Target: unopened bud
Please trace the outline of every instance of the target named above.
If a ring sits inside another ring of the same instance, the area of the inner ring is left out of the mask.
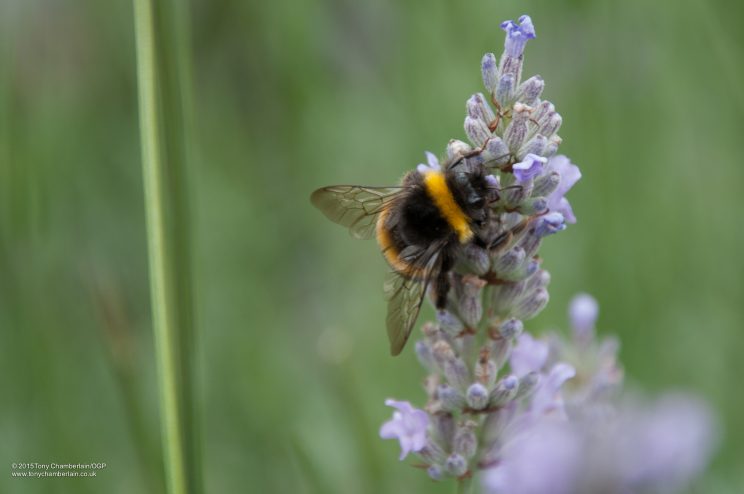
[[[535,371],[529,373],[524,376],[519,380],[519,384],[518,391],[514,399],[521,399],[530,396],[534,392],[538,385],[540,380],[540,375]]]
[[[494,407],[501,407],[516,397],[519,389],[519,379],[513,375],[509,375],[498,382],[490,395],[489,406]]]
[[[474,383],[468,387],[466,394],[466,401],[469,407],[475,410],[482,410],[488,405],[489,397],[489,393],[485,386],[479,383]]]
[[[454,443],[454,452],[468,459],[472,458],[475,454],[477,449],[477,439],[474,432],[477,425],[476,422],[468,420],[459,426],[455,432]]]
[[[539,288],[526,297],[518,304],[513,313],[515,317],[525,320],[533,318],[543,310],[549,301],[549,295],[547,290],[543,288]]]
[[[460,454],[454,453],[448,457],[445,463],[445,471],[450,475],[455,477],[459,477],[465,474],[468,468],[466,459]]]

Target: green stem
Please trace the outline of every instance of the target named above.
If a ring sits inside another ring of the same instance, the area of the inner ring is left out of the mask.
[[[457,485],[456,494],[470,494],[472,485],[472,476],[468,476],[457,481]]]
[[[189,80],[184,53],[186,22],[180,17],[176,1],[134,0],[135,27],[139,96],[140,123],[153,323],[158,374],[163,447],[167,489],[170,494],[187,494],[201,492],[201,477],[193,396],[193,321],[191,293],[189,222],[186,197],[186,106],[184,96],[187,92]]]

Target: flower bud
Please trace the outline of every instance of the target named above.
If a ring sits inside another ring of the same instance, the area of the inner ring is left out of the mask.
[[[498,332],[502,338],[510,339],[519,336],[523,332],[524,326],[521,320],[513,318],[511,318],[502,322],[497,328]]]
[[[553,113],[550,117],[543,121],[538,129],[538,133],[544,136],[549,137],[553,136],[560,128],[562,124],[562,117],[557,113]]]
[[[537,196],[548,196],[555,191],[560,183],[560,174],[556,172],[551,172],[540,177],[535,180],[534,185],[533,194]]]
[[[459,390],[464,391],[468,386],[470,382],[470,374],[465,364],[455,353],[450,345],[443,341],[437,341],[433,347],[433,353],[448,382]]]
[[[521,282],[525,280],[533,274],[539,269],[539,261],[535,259],[529,259],[508,273],[502,273],[502,278],[511,281],[519,281]]]
[[[513,98],[515,89],[515,74],[504,74],[499,79],[496,91],[495,97],[502,108],[509,106]]]
[[[464,396],[454,388],[446,384],[442,384],[437,389],[437,396],[440,401],[443,410],[447,412],[452,412],[461,411],[464,407],[466,403]]]
[[[514,115],[512,120],[509,124],[504,132],[504,141],[511,152],[516,154],[522,145],[528,130],[527,124],[530,114],[531,108],[528,106],[517,102],[514,106]]]
[[[543,153],[544,156],[549,157],[553,156],[557,151],[558,148],[562,141],[562,139],[558,135],[554,135],[550,137],[547,145]]]
[[[540,288],[544,288],[548,286],[550,282],[551,278],[550,273],[545,270],[540,269],[527,280],[526,279],[525,293],[533,291]]]
[[[432,464],[427,469],[427,473],[432,480],[439,481],[444,478],[444,474],[442,469],[440,465]]]
[[[468,471],[467,462],[463,456],[459,454],[455,453],[448,457],[446,461],[444,466],[446,472],[450,475],[455,477],[459,477],[463,475]]]
[[[448,160],[452,161],[462,156],[467,154],[472,151],[472,147],[468,144],[460,140],[455,139],[451,139],[448,143],[446,151]]]
[[[488,126],[496,119],[495,115],[493,111],[482,93],[476,93],[467,100],[466,105],[468,115],[473,118],[480,120]]]
[[[486,164],[491,164],[498,165],[506,163],[509,161],[510,153],[508,148],[501,138],[497,136],[492,136],[489,140],[483,153],[482,154]]]
[[[441,329],[448,335],[455,336],[459,334],[464,328],[462,321],[450,312],[446,310],[441,310],[436,313],[437,320]]]
[[[431,446],[438,445],[439,449],[430,449],[431,456],[439,457],[441,449],[450,451],[453,440],[455,427],[454,419],[451,413],[436,413],[431,416],[432,430],[434,441],[428,441],[427,446]],[[442,451],[441,455],[442,459],[436,463],[443,462],[446,454]]]
[[[493,264],[493,271],[500,275],[510,273],[522,265],[526,258],[526,253],[521,247],[516,246],[494,259]]]
[[[487,282],[475,276],[467,275],[462,278],[462,290],[458,302],[458,312],[463,322],[470,328],[476,328],[481,319],[483,314],[483,308],[481,298],[482,289]]]
[[[475,454],[477,449],[477,440],[474,431],[477,426],[476,422],[469,420],[459,426],[455,432],[454,443],[454,452],[468,459],[472,458]]]
[[[569,315],[570,321],[573,331],[574,339],[581,342],[586,342],[591,341],[594,337],[594,329],[599,311],[598,301],[588,294],[578,294],[572,300],[569,307]]]
[[[538,126],[543,124],[548,116],[555,113],[555,108],[553,104],[546,100],[541,102],[540,102],[533,112],[532,116],[532,120],[538,123]]]
[[[434,372],[437,368],[436,361],[432,354],[431,347],[429,342],[425,340],[420,340],[415,343],[415,352],[418,359],[421,365],[429,371]]]
[[[543,310],[549,301],[549,295],[546,289],[542,288],[539,288],[526,297],[518,304],[513,312],[514,316],[524,320],[533,318]]]
[[[512,347],[511,339],[503,338],[499,336],[491,340],[491,358],[499,370],[507,361],[511,353]]]
[[[467,115],[464,122],[464,129],[466,134],[473,145],[481,148],[492,135],[486,124],[479,119],[475,119]]]
[[[492,287],[492,309],[495,315],[505,315],[511,310],[514,303],[523,294],[526,283],[523,281],[511,281]]]
[[[528,140],[520,149],[517,154],[517,158],[521,161],[529,154],[538,155],[540,156],[543,155],[544,150],[548,143],[548,139],[544,135],[537,134]]]
[[[486,387],[479,383],[473,383],[468,388],[466,394],[466,401],[469,407],[475,410],[482,410],[488,405],[489,397],[489,393]]]
[[[529,216],[533,215],[540,214],[547,211],[548,207],[548,200],[544,197],[531,197],[521,202],[518,206],[518,212],[525,215]]]
[[[531,77],[519,86],[517,93],[517,100],[529,105],[534,104],[541,95],[545,85],[544,81],[541,76],[537,75],[532,77]]]
[[[533,371],[523,376],[519,381],[518,391],[514,399],[522,399],[531,395],[536,389],[538,385],[540,380],[540,376],[537,372]]]
[[[507,74],[513,76],[515,81],[515,86],[518,85],[521,79],[523,64],[523,57],[512,57],[505,53],[500,57],[499,68],[499,72],[502,76]]]
[[[519,389],[519,379],[514,375],[509,375],[498,382],[490,394],[489,406],[494,407],[501,407],[516,397]]]
[[[490,268],[491,262],[488,253],[488,251],[483,248],[478,246],[473,243],[469,243],[461,250],[461,254],[458,258],[458,267],[462,268],[463,271],[467,271],[480,276],[486,274]]]
[[[483,56],[481,63],[482,78],[484,85],[490,94],[494,93],[497,87],[498,69],[495,55],[492,53],[488,53]]]

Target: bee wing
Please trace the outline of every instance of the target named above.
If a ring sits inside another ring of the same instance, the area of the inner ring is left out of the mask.
[[[316,207],[328,218],[332,221],[348,228],[353,236],[360,239],[368,239],[374,236],[377,217],[379,213],[387,207],[395,197],[403,191],[405,187],[372,187],[345,185],[338,185],[317,189],[311,196],[311,202]]]
[[[415,252],[404,252],[405,256],[412,266],[419,266],[422,270],[414,276],[406,273],[391,272],[385,282],[384,288],[388,304],[386,323],[391,353],[394,357],[400,353],[408,340],[419,313],[429,285],[432,279],[438,274],[441,263],[440,251],[443,246],[439,243],[435,243],[424,249],[420,248]]]

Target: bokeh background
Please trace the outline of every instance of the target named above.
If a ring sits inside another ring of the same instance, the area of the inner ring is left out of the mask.
[[[545,94],[564,116],[562,151],[580,165],[584,177],[570,195],[579,223],[547,241],[541,252],[553,277],[550,306],[527,326],[532,331],[565,326],[566,303],[578,290],[593,293],[601,303],[600,330],[620,335],[629,384],[653,393],[668,388],[692,390],[708,399],[719,413],[724,439],[710,470],[694,492],[744,492],[744,307],[744,230],[740,213],[744,186],[741,137],[744,121],[744,4],[719,0],[446,0],[409,1],[320,0],[196,0],[190,1],[196,149],[190,176],[198,334],[202,444],[207,492],[301,492],[315,493],[449,492],[453,486],[433,484],[422,472],[398,462],[396,442],[377,439],[378,426],[391,414],[382,401],[389,396],[422,403],[421,372],[409,348],[399,359],[388,356],[381,288],[386,267],[374,244],[356,241],[309,206],[311,190],[332,183],[392,184],[431,150],[441,155],[449,138],[462,138],[465,98],[480,89],[479,60],[485,51],[500,51],[504,39],[497,23],[530,12],[539,34],[526,50],[526,75],[541,73],[547,83]],[[3,0],[0,4],[0,466],[0,491],[18,493],[162,492],[155,368],[150,320],[131,2],[124,0]],[[109,465],[96,479],[11,479],[11,462],[103,462]]]

